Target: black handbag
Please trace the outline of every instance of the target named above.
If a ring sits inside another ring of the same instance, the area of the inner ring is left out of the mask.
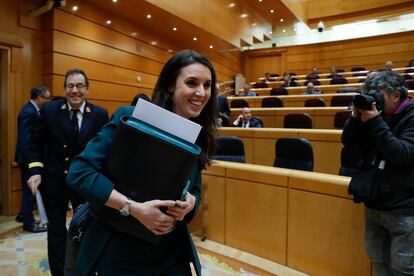
[[[94,218],[90,210],[90,204],[87,202],[77,207],[75,211],[69,226],[66,244],[65,253],[65,259],[64,276],[70,276],[81,275],[76,266],[76,260],[79,254],[80,248],[81,243],[89,226]]]

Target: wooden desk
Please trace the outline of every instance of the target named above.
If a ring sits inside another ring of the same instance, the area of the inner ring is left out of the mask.
[[[349,84],[331,85],[318,85],[314,87],[318,90],[321,90],[323,94],[325,94],[336,93],[339,88],[344,88],[348,87],[359,88],[361,87],[361,83],[347,83]],[[302,94],[306,90],[306,86],[300,86],[298,87],[287,87],[288,95],[298,95]],[[254,88],[250,90],[253,91],[257,92],[259,96],[265,96],[270,95],[270,90],[273,88]],[[242,93],[242,90],[240,90],[239,93]]]
[[[346,77],[348,83],[360,83],[361,80],[365,80],[366,78],[365,76],[362,76],[358,77]],[[271,88],[277,88],[285,82],[283,81],[273,81],[271,82],[266,82],[267,86]],[[331,80],[330,78],[322,78],[317,80],[322,84],[320,85],[329,85]],[[306,79],[301,79],[297,81],[301,86],[305,86]],[[252,88],[253,86],[256,82],[251,82],[250,84]]]
[[[333,175],[307,172],[254,165],[217,161],[203,173],[203,208],[190,225],[192,229],[201,228],[202,217],[204,217],[204,227],[208,239],[245,251],[312,275],[370,275],[371,265],[364,248],[364,207],[360,204],[354,204],[348,194],[347,189],[350,178]]]
[[[300,137],[309,140],[312,145],[314,156],[314,171],[323,173],[338,174],[340,166],[340,154],[342,147],[341,138],[342,130],[301,129],[267,128],[228,128],[224,127],[219,129],[219,135],[232,136],[239,136],[243,141],[245,152],[246,163],[257,164],[259,165],[272,166],[275,158],[275,144],[278,138],[291,138]]]
[[[276,96],[257,96],[253,97],[249,96],[239,97],[232,96],[227,98],[230,106],[232,99],[245,99],[249,104],[249,108],[260,108],[261,106],[262,99],[268,97],[277,97],[283,100],[284,107],[304,107],[306,100],[310,99],[319,98],[325,100],[326,106],[330,106],[331,98],[338,95],[351,95],[353,96],[359,93],[333,93],[331,94],[324,94],[302,95],[304,94],[298,95]]]
[[[369,70],[366,70],[362,71],[349,71],[337,73],[345,77],[352,77],[352,75],[358,73],[362,73],[366,74],[370,71]],[[402,74],[408,69],[414,69],[414,67],[401,67],[399,68],[394,68],[393,71],[398,72],[396,73]],[[303,75],[299,75],[295,76],[298,80],[305,79],[306,79],[307,74],[301,74]],[[330,75],[332,74],[328,73],[320,73],[322,74],[318,74],[320,78],[326,78]],[[283,76],[280,76],[272,79],[275,81],[278,81],[283,80]],[[259,77],[257,81],[262,82],[265,78],[263,77]]]
[[[283,128],[283,122],[285,114],[296,113],[307,113],[312,116],[314,129],[333,129],[334,123],[334,117],[337,112],[347,110],[347,107],[285,107],[281,108],[250,108],[253,116],[257,116],[261,118],[265,127],[270,128]],[[231,108],[231,114],[229,117],[231,124],[241,112],[241,108]]]

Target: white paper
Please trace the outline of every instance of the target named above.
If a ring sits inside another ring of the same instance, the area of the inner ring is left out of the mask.
[[[179,137],[191,143],[195,143],[201,129],[200,125],[156,105],[145,100],[139,99],[135,108],[132,115],[133,117],[145,122],[169,133]]]
[[[41,195],[39,191],[40,190],[37,190],[35,195],[36,197],[36,201],[38,209],[40,219],[40,223],[43,225],[45,225],[49,222],[48,221],[45,209]]]

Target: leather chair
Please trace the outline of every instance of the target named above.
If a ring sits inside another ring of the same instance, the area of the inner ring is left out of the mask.
[[[213,157],[213,159],[217,160],[228,161],[234,162],[245,163],[245,155],[243,141],[239,137],[233,136],[220,136],[216,138],[217,150]]]
[[[347,79],[342,77],[337,77],[339,78],[333,78],[330,80],[330,84],[332,85],[341,84],[346,84],[348,83]]]
[[[310,79],[304,82],[304,86],[307,86],[308,83],[311,82],[315,85],[321,85],[319,80],[315,79]]]
[[[313,171],[314,161],[313,151],[311,143],[307,140],[303,138],[281,138],[276,141],[275,148],[275,156],[274,167],[276,167],[292,169],[308,171]]]
[[[272,88],[270,92],[270,95],[288,95],[288,93],[287,89],[283,87],[278,87],[280,88]]]
[[[347,120],[351,115],[352,111],[348,110],[344,111],[340,111],[335,114],[334,119],[334,128],[337,129],[343,129],[345,124]]]
[[[410,80],[414,78],[410,75],[406,74],[405,74],[403,75],[401,76],[403,76],[405,80]]]
[[[351,87],[345,87],[341,88],[338,88],[336,92],[339,93],[360,93],[360,92],[359,88]]]
[[[305,113],[291,113],[293,114],[288,114],[284,116],[284,128],[305,128],[309,129],[313,128],[312,119],[312,118],[309,114]]]
[[[266,88],[269,86],[264,82],[257,82],[253,84],[253,88]]]
[[[339,175],[345,176],[349,176],[351,177],[357,172],[363,161],[362,151],[359,147],[353,146],[346,146],[342,148],[341,153],[341,164],[339,172]]]
[[[325,101],[323,99],[319,98],[312,98],[314,99],[310,99],[306,100],[304,106],[307,107],[325,107],[326,105]]]
[[[345,69],[341,68],[336,68],[336,72],[338,73],[345,72]]]
[[[351,72],[360,71],[364,71],[367,69],[363,66],[356,66],[351,68]]]
[[[233,99],[230,104],[230,107],[233,108],[238,108],[249,107],[249,106],[248,102],[244,99]]]
[[[281,99],[277,97],[266,97],[262,99],[261,106],[262,107],[266,108],[267,107],[283,107],[283,103],[282,99]]]
[[[355,96],[349,95],[336,95],[331,97],[331,102],[330,106],[348,106],[351,104],[354,97]]]
[[[409,90],[414,90],[414,80],[412,79],[410,80],[406,80],[407,85]]]

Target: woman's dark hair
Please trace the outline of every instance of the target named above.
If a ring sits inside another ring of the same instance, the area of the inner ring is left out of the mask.
[[[211,76],[211,95],[207,103],[198,117],[189,119],[201,125],[202,129],[197,139],[196,144],[200,146],[202,150],[202,153],[199,159],[201,167],[205,168],[206,164],[211,164],[211,158],[215,151],[215,147],[216,119],[218,114],[216,96],[217,98],[216,83],[216,76],[214,68],[208,59],[201,54],[193,50],[184,50],[179,52],[178,52],[167,61],[162,70],[155,86],[152,98],[152,102],[170,111],[173,111],[173,104],[171,92],[171,88],[175,87],[177,79],[180,73],[182,68],[194,64],[201,64],[205,66],[210,70]]]

